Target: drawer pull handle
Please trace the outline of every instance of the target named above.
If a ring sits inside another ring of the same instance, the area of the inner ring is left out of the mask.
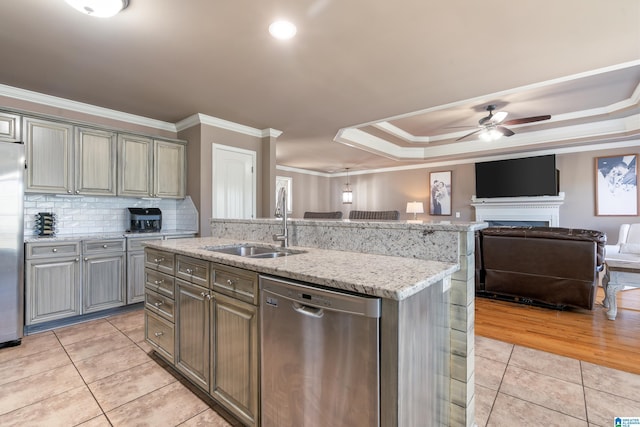
[[[212,295],[208,294],[207,293],[206,297],[209,301],[210,300],[212,299]]]
[[[234,281],[231,279],[227,279],[227,283],[229,286],[233,286],[234,285]]]
[[[156,307],[159,307],[163,305],[163,302],[158,302],[154,303],[155,308]]]
[[[158,264],[164,261],[164,258],[155,258],[154,261],[157,265]]]
[[[193,270],[189,268],[188,268],[184,271],[186,271],[186,273],[191,275],[193,274]]]
[[[205,292],[201,292],[200,294],[203,298],[204,296],[205,298],[206,294]]]
[[[156,336],[154,337],[159,337],[165,334],[162,332],[157,332],[153,334]]]
[[[155,285],[159,285],[164,283],[164,279],[160,280],[155,280],[154,283]]]

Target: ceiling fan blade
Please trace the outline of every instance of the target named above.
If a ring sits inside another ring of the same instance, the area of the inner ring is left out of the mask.
[[[503,126],[497,126],[496,129],[497,130],[501,133],[503,134],[503,136],[509,137],[515,134],[514,132],[507,128]]]
[[[542,116],[537,116],[525,118],[515,119],[509,120],[503,123],[505,125],[515,125],[527,123],[536,122],[550,119],[552,117],[549,115],[544,115]]]
[[[485,129],[483,128],[479,129],[478,129],[461,137],[456,140],[456,142],[468,137],[481,131]]]
[[[508,112],[502,111],[501,111],[494,114],[492,120],[493,123],[498,124],[502,122],[506,117],[508,114]]]

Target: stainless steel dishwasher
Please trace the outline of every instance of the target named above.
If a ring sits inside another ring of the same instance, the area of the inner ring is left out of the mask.
[[[380,299],[328,290],[271,277],[260,276],[261,298],[261,418],[263,427],[300,427],[379,426],[380,419],[379,362],[379,337]]]

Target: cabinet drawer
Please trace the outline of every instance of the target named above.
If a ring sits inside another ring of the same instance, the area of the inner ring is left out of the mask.
[[[157,314],[170,321],[174,323],[174,303],[173,299],[163,296],[147,288],[145,291],[145,308],[150,311]]]
[[[118,239],[98,240],[87,240],[83,241],[83,251],[85,255],[96,253],[113,252],[125,252],[125,241],[123,237]]]
[[[78,255],[80,254],[80,241],[62,242],[63,241],[55,243],[48,242],[46,243],[27,243],[26,254],[27,259],[37,258],[60,257]]]
[[[212,285],[213,290],[221,293],[250,303],[256,305],[258,304],[258,277],[257,273],[250,272],[245,270],[227,266],[216,265],[214,267],[214,279]]]
[[[146,340],[158,353],[172,364],[174,363],[174,352],[175,347],[174,334],[175,329],[174,324],[147,310],[145,310],[145,336]]]
[[[207,288],[209,287],[210,269],[210,263],[207,261],[180,255],[176,255],[176,277]]]
[[[145,267],[146,267],[163,272],[167,274],[174,275],[175,258],[174,254],[149,248],[145,249]]]
[[[145,287],[154,291],[164,296],[174,299],[175,297],[175,288],[174,277],[170,276],[148,268],[145,268]]]
[[[127,249],[129,252],[134,251],[140,251],[144,250],[144,247],[143,242],[155,240],[162,240],[162,236],[156,236],[158,237],[138,238],[127,238]]]

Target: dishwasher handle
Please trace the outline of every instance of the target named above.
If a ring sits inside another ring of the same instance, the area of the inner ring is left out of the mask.
[[[292,306],[295,311],[301,314],[315,318],[322,318],[324,314],[324,309],[322,308],[314,307],[302,304],[296,301],[292,301]]]

